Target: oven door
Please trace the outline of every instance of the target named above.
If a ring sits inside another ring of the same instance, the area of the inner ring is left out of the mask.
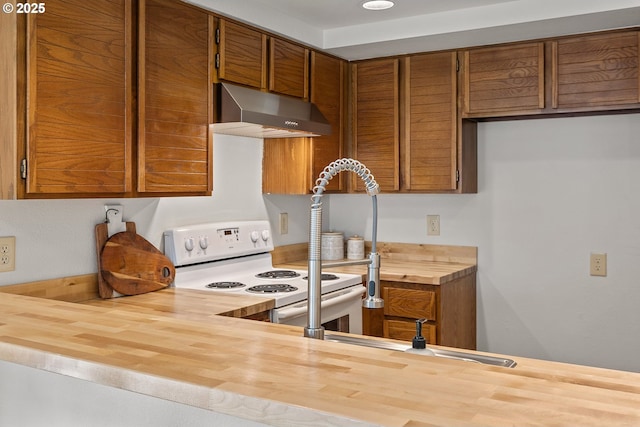
[[[353,333],[358,334],[362,334],[362,300],[365,289],[362,285],[351,287],[326,294],[321,296],[321,324],[328,330]],[[307,326],[307,300],[301,302],[272,310],[271,317],[271,322],[303,327]]]

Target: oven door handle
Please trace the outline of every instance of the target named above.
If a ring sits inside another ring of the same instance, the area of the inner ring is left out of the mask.
[[[346,301],[359,297],[361,298],[365,291],[364,286],[356,286],[342,294],[334,297],[330,297],[331,294],[323,295],[321,301],[321,308],[328,308]],[[277,309],[277,316],[279,322],[287,319],[296,317],[307,312],[307,304],[305,300],[304,305],[297,304],[290,308]],[[328,295],[329,298],[325,299]]]

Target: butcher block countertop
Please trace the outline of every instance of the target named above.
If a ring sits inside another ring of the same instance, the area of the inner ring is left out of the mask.
[[[434,285],[440,285],[477,272],[477,247],[449,246],[380,242],[377,246],[377,250],[381,257],[380,270],[380,279],[385,281],[404,282]],[[307,269],[308,247],[306,243],[277,247],[273,255],[274,266],[281,268]],[[353,265],[351,266],[323,268],[323,271],[354,274],[361,274],[366,279],[367,265]],[[365,254],[369,253],[372,245],[367,241],[365,250]],[[324,261],[329,263],[334,261]]]
[[[218,315],[213,313],[242,313],[268,307],[268,302],[185,289],[165,289],[153,293],[81,304],[0,292],[0,359],[101,384],[133,391],[214,411],[277,426],[349,426],[353,425],[416,426],[593,425],[640,425],[640,374],[513,357],[517,364],[514,369],[303,338],[301,328]]]
[[[380,266],[380,279],[384,281],[407,282],[420,284],[441,285],[456,279],[477,272],[477,266],[470,264],[438,262],[431,262],[419,264],[410,261],[382,259]],[[350,266],[323,268],[323,271],[327,271],[340,273],[361,274],[366,280],[367,270],[367,265],[353,265]],[[307,260],[303,260],[275,265],[279,268],[302,269],[307,269]]]

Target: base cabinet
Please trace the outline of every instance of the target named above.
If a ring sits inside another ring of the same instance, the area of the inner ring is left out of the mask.
[[[428,344],[448,346],[476,350],[476,278],[474,273],[440,285],[429,285],[414,283],[381,281],[381,294],[384,301],[384,308],[380,311],[363,310],[364,334],[406,341],[411,341],[415,335],[417,319],[427,319],[422,326],[422,332]]]

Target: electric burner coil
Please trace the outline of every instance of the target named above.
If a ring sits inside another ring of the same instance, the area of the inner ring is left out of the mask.
[[[224,281],[222,282],[213,282],[206,285],[205,287],[211,289],[231,289],[236,288],[245,287],[246,285],[240,282],[230,281]]]
[[[258,285],[250,287],[245,291],[256,293],[283,293],[296,291],[298,288],[294,286],[287,284],[266,284],[262,285]]]
[[[329,273],[322,273],[321,276],[321,281],[322,281],[336,280],[340,278],[337,275]],[[305,276],[301,279],[305,280],[308,280],[308,276]]]
[[[276,279],[284,279],[295,278],[300,276],[300,274],[292,270],[272,270],[256,274],[256,278]]]

